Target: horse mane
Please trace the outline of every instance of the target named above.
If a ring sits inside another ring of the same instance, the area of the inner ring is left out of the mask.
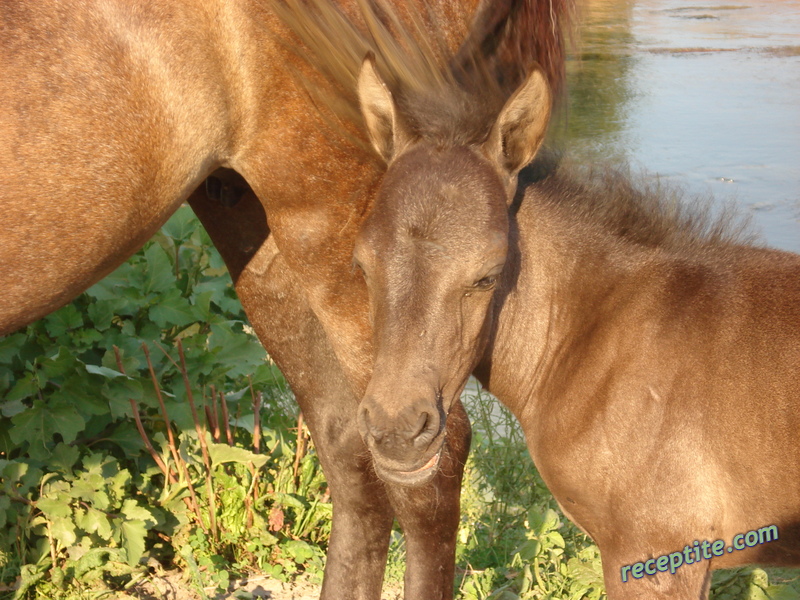
[[[460,47],[453,49],[453,15],[443,18],[434,13],[434,8],[422,3],[410,3],[404,7],[390,5],[387,0],[355,0],[358,10],[356,23],[331,0],[269,0],[271,8],[302,44],[285,41],[303,60],[332,84],[336,94],[321,90],[306,78],[306,87],[317,103],[329,108],[341,123],[338,128],[351,134],[356,130],[362,137],[364,130],[356,93],[358,75],[364,58],[370,51],[376,56],[379,72],[394,96],[404,123],[412,134],[444,147],[483,142],[505,102],[537,64],[542,66],[554,90],[563,90],[566,34],[572,22],[575,0],[497,0],[482,3]],[[459,25],[467,25],[468,15],[455,15],[464,22]]]
[[[668,252],[689,257],[695,254],[742,244],[761,245],[763,241],[753,227],[751,216],[732,203],[720,202],[710,195],[700,196],[690,195],[680,186],[643,172],[636,173],[625,163],[585,166],[553,153],[546,153],[521,173],[517,201],[522,201],[526,188],[535,185],[538,199],[557,209],[568,223],[581,223],[600,230],[621,242],[649,248],[659,248]]]

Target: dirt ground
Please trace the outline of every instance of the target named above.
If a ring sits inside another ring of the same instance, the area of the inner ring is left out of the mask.
[[[141,600],[207,600],[259,600],[263,599],[276,600],[318,600],[320,588],[318,584],[300,581],[285,583],[266,576],[255,575],[249,578],[236,581],[231,592],[220,595],[212,596],[212,590],[205,590],[206,598],[202,597],[186,578],[183,572],[175,571],[151,579],[139,586],[133,596]],[[400,600],[402,596],[402,589],[384,590],[383,600]]]

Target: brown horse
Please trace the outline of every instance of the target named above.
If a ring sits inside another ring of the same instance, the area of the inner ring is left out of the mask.
[[[443,425],[471,371],[512,410],[522,425],[535,464],[566,515],[593,537],[601,552],[609,599],[707,599],[711,570],[754,562],[800,565],[800,259],[798,255],[743,243],[732,228],[651,192],[640,191],[622,175],[575,176],[566,168],[523,171],[516,194],[513,183],[518,170],[536,153],[546,128],[550,106],[544,76],[534,73],[504,108],[488,137],[448,144],[446,137],[408,138],[402,110],[366,63],[361,87],[367,123],[394,123],[394,127],[370,128],[376,148],[391,147],[390,164],[377,200],[357,240],[355,255],[369,287],[376,353],[374,372],[359,412],[360,428],[377,467],[418,475],[433,468],[441,455]]]
[[[356,426],[355,414],[371,372],[372,357],[365,287],[351,265],[353,241],[384,171],[376,157],[329,127],[343,116],[318,101],[340,86],[319,74],[299,56],[306,51],[267,3],[251,0],[176,0],[170,3],[79,0],[52,3],[12,0],[0,8],[0,203],[4,216],[0,229],[0,334],[8,333],[61,306],[123,261],[160,227],[181,202],[188,199],[220,249],[236,283],[236,289],[262,342],[286,375],[306,415],[327,476],[336,508],[322,597],[378,599],[393,515],[405,530],[408,552],[406,598],[445,598],[451,596],[460,481],[470,428],[459,405],[453,408],[447,426],[447,451],[434,475],[416,489],[378,480]],[[560,24],[568,14],[566,2],[555,0],[454,1],[403,3],[400,17],[423,33],[429,29],[434,63],[459,48],[456,62],[469,62],[476,51],[512,57],[518,52],[535,54],[559,73],[563,64]],[[376,19],[369,28],[352,0],[341,0],[329,12],[357,25],[348,31],[359,50],[355,69],[369,48],[385,63],[397,64],[388,35],[376,35]],[[302,21],[302,3],[276,7],[294,26]],[[198,186],[213,173],[210,198]],[[314,34],[303,43],[314,45]]]

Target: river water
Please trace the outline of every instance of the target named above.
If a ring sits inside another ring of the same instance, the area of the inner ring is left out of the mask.
[[[581,6],[582,18],[578,47],[568,67],[570,93],[565,128],[569,146],[588,158],[609,156],[620,158],[688,188],[690,192],[741,203],[750,212],[768,245],[800,252],[800,0],[773,0],[758,3],[741,0],[590,0]]]

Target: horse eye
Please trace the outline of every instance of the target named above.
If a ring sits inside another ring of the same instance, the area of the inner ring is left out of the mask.
[[[491,275],[482,278],[476,282],[473,286],[476,289],[483,290],[487,290],[492,289],[495,285],[497,281],[498,277],[497,275]]]

